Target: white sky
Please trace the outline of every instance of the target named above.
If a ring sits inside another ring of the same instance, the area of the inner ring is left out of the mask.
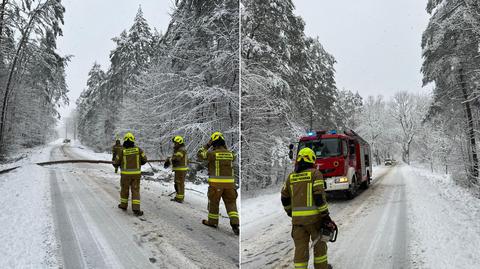
[[[173,0],[63,0],[62,2],[66,9],[63,31],[64,36],[59,38],[58,45],[59,50],[62,55],[74,55],[66,70],[67,74],[67,82],[69,89],[70,106],[59,109],[63,117],[67,115],[75,106],[75,102],[86,85],[88,73],[90,69],[95,61],[102,65],[103,69],[107,70],[109,63],[109,56],[110,52],[115,46],[112,38],[119,35],[124,29],[128,29],[132,24],[140,4],[145,17],[152,29],[155,28],[164,33],[167,29],[171,14],[174,4]]]
[[[293,0],[296,7],[295,13],[303,18],[306,24],[306,35],[314,37],[318,36],[325,49],[335,57],[338,62],[335,66],[337,87],[359,92],[362,97],[381,94],[387,97],[391,97],[395,91],[402,90],[413,92],[429,92],[429,87],[422,89],[422,77],[420,70],[422,62],[421,53],[421,36],[428,22],[429,17],[425,10],[427,0],[397,0],[393,1],[379,0]]]

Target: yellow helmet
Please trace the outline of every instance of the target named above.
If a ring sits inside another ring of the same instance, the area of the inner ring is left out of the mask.
[[[315,163],[316,157],[316,156],[313,150],[307,147],[301,149],[298,154],[297,157],[297,162],[303,159],[303,161],[307,162],[308,163]]]
[[[172,141],[179,144],[184,144],[184,140],[182,136],[176,136],[172,138]]]
[[[126,140],[133,142],[135,142],[135,138],[133,134],[131,132],[127,132],[124,136],[124,141],[128,141]]]
[[[225,140],[222,133],[218,132],[214,132],[211,136],[211,141],[215,141],[221,138],[223,140]]]

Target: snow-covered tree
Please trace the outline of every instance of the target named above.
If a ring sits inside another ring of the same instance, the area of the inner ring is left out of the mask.
[[[320,129],[336,127],[334,105],[337,95],[334,77],[334,58],[324,50],[318,39],[306,37],[304,33],[304,21],[299,17],[294,15],[294,4],[289,0],[257,1],[245,0],[242,3],[242,31],[241,35],[242,57],[242,164],[242,185],[244,189],[266,187],[277,179],[272,180],[272,175],[279,171],[283,174],[284,169],[281,165],[285,165],[283,159],[279,161],[278,153],[286,153],[287,144],[296,140],[300,134],[310,127]],[[282,158],[287,158],[286,154]]]
[[[480,103],[478,87],[480,82],[480,73],[478,67],[480,63],[480,54],[479,50],[480,40],[479,27],[480,17],[478,1],[472,0],[446,0],[442,1],[430,0],[427,6],[427,10],[431,15],[430,21],[423,35],[422,43],[424,63],[422,69],[424,77],[424,84],[434,83],[434,101],[429,113],[432,116],[442,115],[451,117],[462,123],[456,126],[465,134],[465,143],[460,143],[464,148],[465,170],[471,184],[477,184],[479,173],[478,147],[479,113]]]
[[[53,129],[58,115],[56,109],[59,104],[68,102],[66,97],[67,89],[65,82],[65,67],[69,58],[58,55],[56,51],[56,38],[63,33],[61,27],[65,10],[60,0],[42,0],[38,1],[28,0],[3,0],[0,5],[0,106],[1,110],[0,125],[0,153],[5,153],[6,148],[13,148],[19,145],[24,146],[30,146],[44,143],[52,138]]]

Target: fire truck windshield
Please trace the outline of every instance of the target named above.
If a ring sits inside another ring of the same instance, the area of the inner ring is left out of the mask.
[[[326,139],[309,141],[301,141],[299,144],[298,150],[301,150],[303,148],[308,147],[312,149],[315,153],[317,158],[333,157],[338,156],[342,154],[341,144],[341,140],[336,138],[330,138]]]

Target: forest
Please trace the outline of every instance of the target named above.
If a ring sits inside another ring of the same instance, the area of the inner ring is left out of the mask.
[[[65,69],[71,56],[58,54],[56,42],[58,37],[62,35],[63,18],[65,9],[60,0],[3,0],[0,5],[0,98],[1,102],[0,135],[0,156],[5,157],[8,153],[20,148],[31,147],[49,142],[55,137],[55,127],[59,118],[58,107],[69,102],[66,95],[68,90],[65,81]]]
[[[323,49],[319,39],[306,36],[304,32],[305,21],[294,13],[295,7],[291,0],[279,0],[266,2],[245,0],[242,7],[242,78],[242,189],[248,192],[275,186],[282,182],[293,166],[288,156],[288,145],[310,130],[354,129],[371,144],[373,161],[379,166],[385,158],[399,158],[405,163],[419,163],[434,171],[451,174],[457,183],[470,189],[475,193],[480,193],[478,157],[478,140],[480,136],[479,63],[480,55],[480,4],[474,0],[429,1],[426,10],[430,16],[429,24],[420,38],[423,60],[423,86],[434,86],[431,94],[415,93],[408,89],[399,89],[392,97],[374,96],[361,96],[352,89],[338,89],[335,82],[335,57]]]
[[[238,27],[238,0],[216,1],[177,0],[166,33],[161,33],[151,27],[144,17],[140,7],[131,27],[112,39],[116,46],[110,53],[110,67],[103,67],[94,62],[90,71],[86,87],[77,101],[77,107],[74,118],[80,142],[98,151],[108,151],[118,137],[122,139],[123,133],[130,131],[134,133],[140,146],[144,148],[149,156],[163,157],[170,154],[172,147],[171,138],[177,134],[185,137],[187,149],[193,157],[199,147],[207,142],[211,134],[216,131],[222,132],[230,149],[238,151],[239,116]]]

